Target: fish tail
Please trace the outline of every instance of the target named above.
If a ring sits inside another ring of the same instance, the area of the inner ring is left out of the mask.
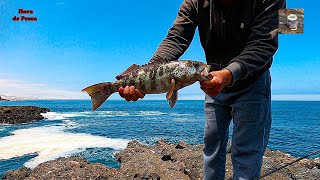
[[[107,83],[101,83],[90,86],[82,90],[83,92],[87,92],[91,98],[92,102],[92,109],[95,110],[101,106],[109,97],[109,96],[115,92],[116,92],[113,87],[114,86],[113,83],[109,82],[105,82]]]

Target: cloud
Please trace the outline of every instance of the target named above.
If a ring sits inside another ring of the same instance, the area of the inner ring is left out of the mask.
[[[33,99],[81,99],[88,98],[86,94],[81,92],[66,90],[61,89],[49,88],[46,84],[34,83],[28,83],[23,81],[7,79],[1,79],[0,77],[0,94],[2,95],[18,97]]]

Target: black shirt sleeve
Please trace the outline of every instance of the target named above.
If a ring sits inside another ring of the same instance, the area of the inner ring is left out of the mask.
[[[178,14],[174,22],[172,27],[169,29],[168,34],[164,40],[163,40],[154,54],[151,60],[151,62],[155,61],[159,58],[170,61],[173,60],[178,60],[184,53],[191,43],[194,36],[197,25],[197,11],[196,0],[185,0],[180,7]]]

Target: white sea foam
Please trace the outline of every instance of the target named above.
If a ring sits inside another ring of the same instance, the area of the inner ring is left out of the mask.
[[[174,113],[170,113],[171,116],[179,116],[177,117],[182,116],[190,116],[190,117],[194,115],[190,114],[184,114]]]
[[[123,111],[86,111],[82,112],[74,112],[62,113],[50,112],[42,114],[44,117],[50,120],[61,120],[70,118],[75,117],[84,117],[82,116],[90,117],[94,117],[98,116],[103,117],[107,117],[124,116],[129,116],[131,115],[127,112]]]
[[[42,116],[49,120],[64,120],[69,118],[81,116],[86,116],[83,114],[80,113],[82,112],[66,113],[62,113],[52,112],[49,112],[45,113],[41,113]]]
[[[167,114],[159,111],[84,111],[86,112],[81,112],[78,114],[89,116],[99,116],[103,117],[106,116],[110,117],[121,116],[154,116]]]
[[[167,113],[163,113],[159,111],[139,111],[136,116],[153,116],[164,115]]]
[[[67,125],[60,126],[52,126],[38,127],[27,129],[23,129],[17,130],[12,132],[13,135],[1,138],[0,139],[0,159],[10,159],[15,157],[19,157],[28,154],[36,153],[39,155],[24,164],[26,167],[33,168],[39,164],[46,161],[55,159],[59,157],[66,156],[70,155],[76,152],[82,151],[86,148],[102,147],[107,148],[111,148],[116,150],[120,150],[124,149],[129,141],[124,139],[113,139],[99,136],[95,136],[87,134],[73,133],[69,133],[62,131],[67,128]]]
[[[159,111],[130,111],[132,112],[126,111],[86,111],[82,112],[75,112],[61,113],[53,112],[43,113],[42,116],[49,120],[64,120],[69,119],[75,117],[114,117],[133,116],[154,116],[165,115],[168,113],[164,113]],[[189,114],[183,114],[171,113],[172,116],[189,116]]]
[[[100,116],[109,117],[124,116],[130,116],[130,114],[128,112],[124,111],[98,111],[94,112],[90,115]]]

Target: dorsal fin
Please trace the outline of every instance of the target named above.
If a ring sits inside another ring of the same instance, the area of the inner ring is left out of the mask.
[[[136,71],[140,66],[136,64],[132,64],[131,66],[122,73],[116,76],[117,81],[118,80],[121,79],[126,76],[132,72]]]
[[[139,68],[139,65],[135,64],[132,64],[131,66],[122,73],[120,74],[126,74],[136,70]]]
[[[157,57],[153,57],[147,65],[154,64],[163,64],[169,62],[169,60],[164,59],[158,56]]]
[[[146,68],[148,66],[163,64],[164,64],[169,62],[169,60],[164,59],[160,57],[153,57],[149,62],[148,64],[141,65],[141,66],[134,64],[133,64],[126,70],[122,73],[116,76],[116,79],[119,80],[129,75],[133,72],[139,69],[140,68]]]

